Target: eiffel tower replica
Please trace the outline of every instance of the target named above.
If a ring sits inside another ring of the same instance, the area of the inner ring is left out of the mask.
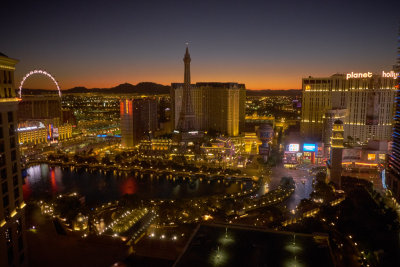
[[[197,140],[203,136],[203,133],[198,131],[196,126],[195,119],[195,115],[192,104],[191,91],[191,85],[190,64],[191,60],[189,52],[188,45],[187,44],[185,54],[183,59],[184,63],[184,81],[182,101],[177,128],[174,132],[175,132],[174,139],[179,143],[181,147],[185,147],[193,145]]]

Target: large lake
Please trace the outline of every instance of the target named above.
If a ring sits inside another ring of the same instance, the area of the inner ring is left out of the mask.
[[[209,183],[205,180],[196,179],[190,182],[188,179],[183,180],[182,177],[175,177],[175,182],[171,179],[166,179],[163,175],[158,178],[145,174],[136,176],[127,174],[120,176],[116,175],[111,172],[106,173],[98,171],[88,171],[84,169],[74,169],[59,167],[51,167],[46,164],[42,164],[31,167],[27,169],[27,175],[24,180],[23,191],[25,200],[47,198],[56,196],[60,194],[76,192],[85,197],[86,203],[90,205],[95,205],[119,199],[125,194],[135,194],[139,197],[145,199],[151,198],[166,199],[190,198],[228,193],[231,194],[251,188],[251,182],[236,183],[232,182],[227,184],[222,182],[212,181]]]

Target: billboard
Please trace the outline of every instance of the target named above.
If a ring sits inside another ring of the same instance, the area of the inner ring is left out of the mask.
[[[299,146],[300,148],[299,144],[289,144],[287,147],[287,151],[294,152],[298,152],[299,150]]]
[[[303,144],[303,151],[314,152],[316,151],[316,145],[314,144],[305,144],[307,143]]]
[[[360,73],[356,73],[352,72],[346,74],[346,80],[350,79],[351,78],[370,78],[374,75],[373,74],[372,72]],[[396,79],[399,75],[399,73],[397,73],[392,70],[393,71],[388,72],[382,71],[382,77],[385,78],[391,78]]]
[[[59,136],[59,130],[58,132],[59,129],[55,127],[53,129],[53,136],[54,138],[58,138]]]

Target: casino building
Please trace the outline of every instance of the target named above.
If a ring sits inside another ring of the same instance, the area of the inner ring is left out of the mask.
[[[63,113],[61,107],[61,99],[59,96],[43,95],[37,95],[33,96],[23,96],[21,100],[18,103],[18,127],[17,131],[19,144],[40,144],[68,139],[72,137],[72,124],[68,123],[64,123]]]
[[[353,140],[361,143],[365,143],[369,140],[390,140],[392,132],[392,120],[395,108],[395,104],[393,100],[396,94],[396,80],[393,76],[395,72],[384,72],[378,75],[373,74],[369,73],[336,74],[329,77],[316,78],[316,77],[303,78],[302,83],[302,89],[303,93],[302,104],[301,132],[304,137],[311,138],[317,141],[323,141],[326,147],[330,147],[330,139],[333,120],[334,121],[338,119],[343,121],[344,135],[344,141],[349,141]]]

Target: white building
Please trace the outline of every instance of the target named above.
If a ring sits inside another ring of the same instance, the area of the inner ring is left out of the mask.
[[[384,71],[381,75],[374,75],[370,73],[335,74],[330,77],[318,78],[313,77],[303,78],[302,85],[303,94],[302,103],[302,109],[301,132],[305,137],[311,137],[317,140],[329,139],[330,133],[324,134],[325,127],[331,124],[331,120],[339,119],[343,121],[344,125],[344,135],[345,141],[348,141],[348,136],[352,137],[356,141],[365,142],[369,140],[390,140],[392,131],[392,120],[394,112],[396,89],[396,81],[391,74],[389,77]]]

